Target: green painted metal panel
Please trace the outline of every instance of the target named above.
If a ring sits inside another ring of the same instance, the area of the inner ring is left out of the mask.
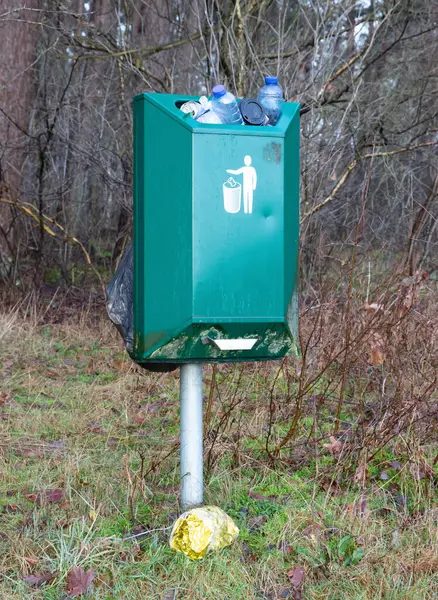
[[[283,258],[283,195],[283,140],[277,138],[246,136],[243,131],[238,134],[226,134],[211,136],[195,135],[194,150],[194,255],[193,274],[194,296],[194,315],[197,319],[212,320],[246,321],[255,317],[263,321],[284,317]],[[230,177],[235,184],[233,188],[227,182]]]
[[[298,278],[299,183],[299,104],[286,103],[278,124],[273,127],[258,127],[200,124],[179,110],[177,103],[193,98],[175,95],[143,94],[134,98],[134,320],[135,340],[133,358],[139,362],[229,361],[274,359],[296,351],[297,308],[295,303]],[[211,339],[249,338],[255,341],[253,348],[246,350],[219,350]]]
[[[284,143],[285,155],[287,159],[284,172],[284,287],[284,301],[287,308],[287,325],[293,338],[298,340],[298,294],[299,272],[299,239],[300,205],[299,199],[300,183],[300,171],[299,146],[300,138],[299,113],[297,110],[292,118],[286,133]]]
[[[183,127],[175,127],[164,112],[157,106],[141,97],[134,100],[134,319],[134,349],[136,357],[141,360],[154,348],[166,342],[180,330],[181,326],[190,323],[192,312],[192,214],[191,199],[192,171],[191,133]]]

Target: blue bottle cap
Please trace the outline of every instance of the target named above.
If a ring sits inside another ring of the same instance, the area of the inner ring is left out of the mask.
[[[265,77],[265,82],[267,85],[274,84],[278,84],[278,78],[274,76],[269,76]]]
[[[212,91],[215,98],[218,98],[226,94],[226,89],[224,85],[220,84],[218,84],[213,87]]]

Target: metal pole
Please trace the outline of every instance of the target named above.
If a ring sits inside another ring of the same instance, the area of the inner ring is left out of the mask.
[[[203,442],[202,389],[202,364],[183,364],[180,369],[180,447],[181,459],[180,463],[181,475],[181,505],[183,510],[203,504]]]

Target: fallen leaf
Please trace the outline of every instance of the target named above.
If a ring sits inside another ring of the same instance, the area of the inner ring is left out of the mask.
[[[363,307],[365,309],[363,310],[372,311],[376,311],[383,310],[384,306],[380,304],[376,303],[370,303],[372,304],[365,303]]]
[[[142,406],[140,410],[147,413],[154,413],[158,411],[161,408],[169,404],[172,404],[169,402],[158,401]]]
[[[356,470],[353,478],[354,482],[355,483],[359,485],[365,485],[365,483],[367,475],[367,467],[364,465],[360,465]]]
[[[20,407],[20,404],[12,399],[12,397],[7,394],[5,393],[7,392],[2,392],[0,396],[0,406],[3,405],[11,407]]]
[[[99,372],[99,366],[103,363],[99,363],[96,359],[92,359],[88,362],[87,369],[88,374],[98,374]]]
[[[399,494],[394,496],[394,501],[397,506],[401,508],[405,508],[408,506],[409,500],[408,496],[405,494]]]
[[[139,544],[134,544],[129,548],[131,549],[122,552],[119,557],[122,562],[125,562],[133,558],[134,558],[141,553],[141,548]]]
[[[303,529],[301,533],[304,537],[313,538],[317,540],[321,540],[324,536],[324,530],[323,526],[318,523],[314,522],[313,522]]]
[[[49,448],[52,449],[60,449],[65,448],[65,442],[62,440],[55,440],[49,444]]]
[[[329,526],[324,529],[324,535],[327,539],[331,539],[334,537],[339,537],[340,533],[341,533],[339,528],[334,526]]]
[[[51,442],[48,446],[49,451],[53,453],[57,453],[63,451],[65,448],[65,442],[62,440],[58,440]]]
[[[111,437],[107,439],[107,445],[109,449],[114,451],[117,450],[118,442],[119,441],[115,438]]]
[[[258,555],[254,553],[253,549],[247,543],[243,543],[241,547],[243,556],[242,555],[241,561],[246,563],[250,563],[255,562],[258,560]]]
[[[113,579],[112,575],[108,573],[104,573],[104,574],[98,576],[94,581],[95,588],[96,587],[100,587],[109,588],[111,587],[113,583]]]
[[[172,589],[166,591],[162,598],[162,600],[175,600],[176,598],[176,590]]]
[[[67,592],[70,597],[76,597],[87,593],[88,592],[95,575],[95,571],[93,570],[86,571],[80,567],[73,567],[69,573],[67,579]]]
[[[302,600],[302,591],[303,585],[305,578],[305,572],[303,568],[298,563],[293,569],[288,571],[288,576],[294,592],[293,596],[294,600]]]
[[[2,406],[6,404],[8,402],[10,398],[6,393],[7,392],[2,391],[0,395],[0,406]]]
[[[58,371],[57,371],[53,369],[46,369],[45,372],[46,376],[47,376],[53,379],[57,379],[59,375]]]
[[[384,362],[384,357],[383,353],[377,346],[373,345],[371,345],[370,359],[370,363],[374,366],[379,366],[383,364]]]
[[[55,578],[55,574],[50,572],[45,572],[43,573],[37,573],[30,575],[24,577],[23,579],[25,583],[32,587],[38,588],[47,583],[50,583]]]
[[[405,295],[403,302],[403,308],[406,309],[402,312],[405,314],[412,308],[417,299],[417,295],[416,290],[412,285],[412,287],[409,292]]]
[[[51,490],[47,490],[39,491],[36,495],[32,494],[27,495],[28,499],[32,501],[34,500],[38,506],[41,506],[48,503],[61,503],[64,499],[64,491],[61,489],[55,489]]]
[[[145,413],[141,411],[139,411],[133,418],[133,420],[136,424],[141,425],[145,422],[147,417]]]
[[[257,515],[259,516],[252,517],[248,519],[248,525],[250,532],[259,531],[266,522],[267,520],[267,516],[265,515]]]
[[[322,489],[330,494],[335,495],[339,495],[342,491],[341,487],[337,481],[331,477],[325,476],[320,481],[320,485]]]
[[[114,359],[113,364],[113,368],[116,370],[122,370],[125,364],[125,363],[123,360],[119,359]]]
[[[369,510],[368,505],[367,498],[364,494],[353,503],[353,512],[354,516],[358,517],[363,520],[366,520],[369,514]]]
[[[385,518],[392,514],[393,511],[389,508],[387,507],[383,507],[374,511],[374,514],[378,517]]]
[[[384,344],[384,339],[380,333],[374,333],[371,339],[370,344],[370,363],[374,366],[380,366],[384,363],[385,357],[383,352]]]
[[[55,523],[56,527],[64,529],[70,526],[70,522],[66,519],[59,519],[55,521]]]
[[[435,475],[433,469],[427,462],[423,460],[417,463],[411,463],[409,470],[414,479],[418,481],[426,477],[431,478]]]
[[[33,566],[35,566],[38,562],[38,560],[33,558],[24,556],[23,559],[24,560],[29,564]]]
[[[11,374],[12,369],[13,365],[14,364],[12,360],[8,360],[3,363],[2,362],[2,367],[1,369],[5,377],[6,376],[10,376]]]
[[[251,556],[253,552],[251,548],[248,543],[244,542],[241,544],[242,554],[244,555],[244,559],[247,560],[249,556]]]
[[[3,512],[6,513],[14,513],[20,511],[20,507],[18,505],[14,504],[3,505]]]
[[[297,564],[292,570],[288,571],[288,575],[290,582],[294,588],[296,588],[301,585],[304,581],[305,577],[305,572],[303,568],[299,565]]]
[[[332,435],[331,435],[329,439],[330,439],[330,443],[323,444],[323,447],[327,449],[331,455],[336,456],[340,454],[342,450],[343,446],[342,442],[338,440]]]
[[[18,447],[14,449],[14,453],[20,456],[28,458],[38,457],[42,457],[44,453],[43,445],[38,445],[36,446],[26,446]]]
[[[271,496],[269,497],[262,495],[252,491],[249,491],[248,496],[256,500],[265,501],[270,501],[268,502],[276,501],[276,497]]]
[[[293,552],[293,548],[289,542],[285,540],[281,540],[278,545],[278,549],[282,552],[286,554],[292,554]]]
[[[95,422],[89,422],[87,426],[88,431],[92,433],[101,434],[106,434],[107,432],[99,423]]]
[[[425,475],[426,476],[430,478],[433,478],[434,476],[434,472],[433,467],[432,467],[423,459],[421,462],[421,468]]]

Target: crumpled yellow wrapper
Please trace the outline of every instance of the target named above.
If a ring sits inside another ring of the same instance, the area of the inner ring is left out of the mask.
[[[220,549],[229,545],[238,537],[239,530],[232,519],[222,510],[215,506],[205,506],[189,510],[182,514],[174,524],[170,538],[170,546],[173,550],[181,552],[185,554],[192,559],[202,559],[208,551]]]

